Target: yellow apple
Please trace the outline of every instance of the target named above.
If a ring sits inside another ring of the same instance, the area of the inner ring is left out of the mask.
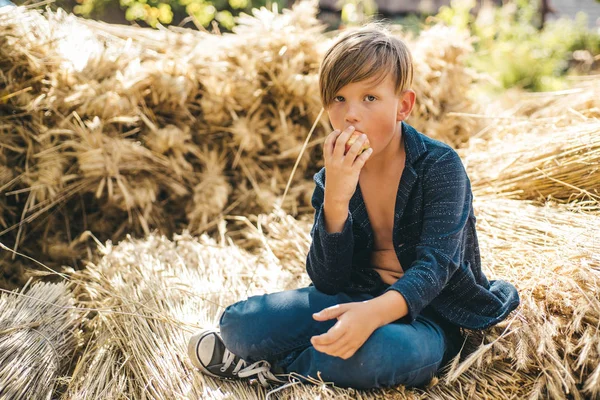
[[[344,156],[350,149],[350,148],[354,143],[360,136],[363,133],[355,131],[345,144],[345,149]],[[358,155],[359,155],[370,147],[370,144],[368,138],[367,138],[363,144],[363,145],[359,150]]]

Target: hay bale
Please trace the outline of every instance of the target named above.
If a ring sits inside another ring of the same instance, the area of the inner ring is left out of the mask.
[[[150,235],[144,240],[127,239],[115,247],[108,245],[100,262],[72,275],[76,287],[75,292],[82,306],[99,310],[90,323],[94,336],[78,361],[67,391],[67,399],[103,397],[102,393],[113,393],[125,398],[172,398],[176,393],[195,398],[217,398],[221,382],[203,376],[194,370],[186,355],[186,340],[200,327],[215,326],[221,312],[229,304],[250,295],[286,288],[293,277],[266,253],[253,255],[226,242],[225,236],[220,244],[205,235],[195,239],[186,233],[167,240],[164,236]],[[230,386],[234,398],[251,398],[241,382]]]
[[[507,107],[514,116],[526,116],[534,119],[549,118],[553,118],[560,114],[571,114],[573,117],[600,118],[600,75],[589,75],[587,76],[572,76],[567,78],[570,82],[569,88],[560,91],[550,92],[529,93],[520,91],[512,91],[507,94]]]
[[[568,396],[579,399],[597,398],[600,392],[598,360],[600,356],[600,336],[598,330],[600,319],[600,237],[596,228],[600,222],[600,216],[572,213],[560,205],[537,207],[532,202],[495,198],[479,198],[475,204],[483,267],[490,279],[500,277],[514,283],[519,291],[522,303],[515,315],[485,333],[485,344],[459,365],[454,365],[446,378],[448,382],[460,383],[465,391],[483,391],[480,397],[503,398],[502,393],[522,393],[516,397],[563,399]],[[497,388],[477,386],[477,381],[493,381],[498,373],[504,377],[513,374],[514,384]],[[461,375],[467,367],[473,369],[471,374]],[[469,382],[470,377],[477,380]]]
[[[421,32],[417,39],[408,43],[415,60],[414,83],[413,87],[417,94],[416,102],[412,113],[407,121],[417,129],[427,135],[447,143],[456,148],[461,147],[480,126],[482,122],[468,114],[481,113],[482,105],[475,100],[472,90],[480,82],[488,78],[470,68],[465,67],[465,59],[474,52],[472,44],[474,39],[466,32],[442,25],[435,25]]]
[[[74,309],[74,301],[67,283],[63,282],[55,284],[38,282],[33,283],[30,288],[29,283],[19,291],[12,293],[4,290],[0,295],[0,397],[8,399],[49,399],[56,395],[61,387],[60,378],[67,374],[70,363],[80,341],[80,329],[83,313]]]
[[[501,194],[506,197],[544,201],[553,199],[564,202],[598,202],[600,195],[598,183],[600,179],[600,122],[596,119],[586,119],[575,124],[557,127],[553,121],[519,120],[498,124],[490,129],[488,140],[474,139],[466,146],[459,151],[465,162],[476,195]]]

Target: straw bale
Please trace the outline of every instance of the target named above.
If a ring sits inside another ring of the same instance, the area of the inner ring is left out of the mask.
[[[46,85],[40,82],[40,78],[45,76],[59,65],[62,60],[56,48],[57,41],[50,40],[48,28],[52,25],[47,18],[37,13],[32,13],[21,7],[2,7],[0,11],[0,24],[2,31],[0,38],[0,62],[2,73],[0,77],[0,84],[3,96],[11,96],[8,100],[18,102],[19,97],[31,90],[44,91]],[[39,29],[26,29],[34,25]]]
[[[18,135],[13,132],[13,126],[10,124],[2,124],[0,121],[0,134],[2,137],[2,141],[0,141],[0,227],[5,228],[13,224],[16,217],[16,212],[15,202],[8,198],[5,194],[15,185],[16,177],[20,171],[18,168],[15,168],[15,159],[21,156],[24,151]]]
[[[28,280],[24,276],[25,269],[23,264],[19,259],[13,260],[10,253],[2,252],[0,255],[0,288],[22,288]]]
[[[82,314],[74,311],[74,302],[68,283],[62,282],[58,284],[35,282],[30,287],[29,282],[21,290],[12,293],[4,290],[0,295],[0,397],[8,399],[49,399],[58,394],[62,384],[59,379],[66,374],[81,339]]]
[[[490,128],[487,140],[475,138],[458,151],[464,159],[476,194],[500,193],[510,198],[537,200],[543,202],[549,199],[553,199],[565,202],[598,202],[600,198],[599,186],[600,178],[600,121],[594,118],[586,119],[575,124],[558,126],[552,121],[529,120],[525,121],[508,121]]]
[[[574,111],[576,115],[580,115],[589,118],[600,118],[600,75],[588,75],[586,76],[571,76],[567,78],[570,83],[568,88],[560,91],[548,92],[530,93],[519,91],[511,91],[506,93],[507,107],[515,116],[527,116],[534,119],[554,117],[558,114],[567,114]]]
[[[417,93],[417,100],[408,122],[427,135],[443,141],[457,148],[461,146],[470,137],[481,122],[465,114],[481,112],[481,106],[475,101],[470,91],[477,83],[485,79],[490,79],[464,65],[466,59],[474,50],[472,45],[473,39],[465,32],[452,27],[441,25],[436,25],[423,31],[417,39],[409,42],[414,60],[414,88]]]
[[[223,213],[228,203],[232,188],[224,173],[226,166],[225,157],[225,153],[218,153],[217,151],[204,148],[199,156],[202,162],[204,167],[198,180],[199,183],[193,188],[193,199],[188,204],[186,209],[187,217],[190,222],[190,228],[195,229],[200,226],[204,226],[210,221],[214,221],[217,217]]]
[[[3,165],[0,160],[0,193],[4,192],[3,188],[7,186],[13,177],[13,171],[5,165]],[[9,208],[6,202],[5,196],[0,196],[0,227],[6,228],[7,224],[5,214],[9,212]]]
[[[114,247],[109,244],[103,249],[104,255],[100,262],[72,275],[77,287],[75,292],[82,306],[101,310],[91,322],[93,337],[77,364],[65,398],[88,398],[103,392],[120,393],[119,398],[171,398],[176,393],[187,398],[218,398],[221,383],[199,374],[192,367],[187,357],[185,348],[187,339],[198,327],[215,325],[220,314],[228,304],[245,296],[287,287],[290,277],[275,260],[266,255],[253,255],[230,244],[224,236],[221,244],[205,235],[195,238],[184,232],[170,241],[163,236],[151,235],[143,241],[129,239]],[[242,398],[236,392],[244,394],[243,384],[232,385],[234,398]]]

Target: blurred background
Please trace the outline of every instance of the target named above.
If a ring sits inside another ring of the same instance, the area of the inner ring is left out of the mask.
[[[317,18],[326,24],[326,31],[342,30],[345,26],[358,25],[370,20],[386,19],[418,34],[425,27],[437,22],[468,29],[479,41],[475,45],[475,52],[468,65],[488,71],[491,63],[500,69],[500,78],[505,87],[519,86],[527,90],[552,90],[561,87],[561,78],[573,67],[582,72],[588,72],[596,68],[597,64],[591,55],[599,53],[598,32],[600,28],[600,0],[351,0],[319,0]],[[296,0],[67,0],[45,1],[34,4],[30,1],[16,0],[13,4],[38,7],[60,8],[79,16],[109,23],[158,28],[169,25],[213,32],[231,32],[235,24],[235,17],[261,7],[292,8]],[[502,61],[499,66],[497,57],[488,57],[492,52],[497,54],[518,44],[526,55],[522,58]],[[0,0],[0,4],[12,4],[10,0]],[[531,60],[541,64],[531,68]]]
[[[270,9],[273,3],[278,3],[279,9],[292,7],[296,0],[174,0],[167,1],[151,0],[57,0],[53,4],[75,14],[111,23],[134,23],[151,26],[175,24],[179,26],[189,24],[206,28],[216,23],[222,31],[230,30],[234,24],[233,17],[242,12],[248,12],[253,8],[265,6]],[[390,19],[398,23],[405,24],[415,20],[424,20],[427,16],[437,14],[442,8],[461,1],[443,0],[319,0],[320,18],[328,22],[332,30],[347,23],[359,23],[370,17]],[[500,6],[513,2],[517,8],[528,9],[536,9],[538,15],[532,16],[541,27],[547,19],[551,20],[566,16],[575,19],[580,12],[588,15],[587,24],[589,28],[598,27],[600,15],[600,8],[597,0],[477,0],[472,12],[476,15],[483,2]],[[32,2],[16,0],[13,4],[24,5]],[[0,0],[6,4],[9,0]]]

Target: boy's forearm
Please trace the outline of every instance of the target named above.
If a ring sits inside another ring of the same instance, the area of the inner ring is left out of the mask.
[[[368,301],[370,302],[373,308],[374,315],[378,322],[378,327],[384,326],[401,318],[408,314],[408,306],[402,294],[394,290],[389,290],[381,295]]]
[[[337,233],[342,232],[344,226],[348,217],[349,206],[346,202],[332,201],[328,200],[327,196],[325,196],[324,205],[324,214],[325,228],[328,233]]]

